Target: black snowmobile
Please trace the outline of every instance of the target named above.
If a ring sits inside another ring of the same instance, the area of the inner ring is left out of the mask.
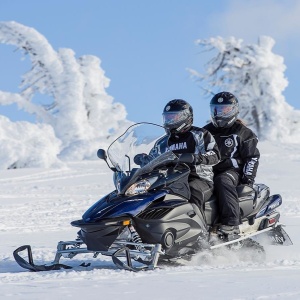
[[[256,247],[258,252],[264,253],[263,247],[251,238],[257,235],[266,235],[274,245],[291,245],[291,241],[279,222],[280,214],[275,209],[283,203],[280,195],[271,195],[268,187],[263,184],[255,184],[253,188],[246,185],[237,186],[242,223],[239,227],[241,233],[232,239],[217,231],[218,225],[218,211],[216,199],[213,195],[205,204],[205,216],[196,205],[188,201],[190,194],[188,179],[190,168],[185,163],[180,163],[177,157],[171,150],[142,164],[135,159],[142,153],[149,153],[157,140],[165,135],[164,128],[158,125],[147,123],[139,123],[129,127],[126,132],[113,142],[106,151],[98,149],[98,157],[105,160],[107,164],[114,173],[114,183],[116,189],[98,201],[83,214],[82,219],[71,222],[71,225],[79,228],[77,240],[59,242],[55,258],[52,263],[44,265],[35,265],[32,256],[31,247],[27,245],[20,247],[14,251],[14,257],[18,264],[24,268],[34,271],[43,271],[70,267],[60,263],[60,257],[71,258],[81,253],[93,253],[95,258],[100,254],[112,257],[113,262],[120,268],[132,271],[154,269],[162,260],[172,260],[189,256],[203,250],[207,251],[226,246],[236,249],[243,247]],[[19,253],[25,250],[28,254],[28,260],[24,259]]]

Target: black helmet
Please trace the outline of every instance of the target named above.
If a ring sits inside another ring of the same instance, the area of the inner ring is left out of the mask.
[[[231,127],[236,120],[239,112],[238,106],[238,99],[232,94],[228,92],[222,92],[217,94],[211,99],[210,104],[211,119],[214,126],[220,128],[227,128]]]
[[[183,133],[190,129],[192,125],[193,121],[193,110],[189,103],[184,100],[180,99],[175,99],[168,102],[165,107],[163,111],[163,125],[167,133]]]

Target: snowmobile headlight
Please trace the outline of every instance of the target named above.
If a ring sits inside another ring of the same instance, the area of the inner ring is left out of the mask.
[[[144,193],[148,191],[148,190],[151,186],[157,179],[159,177],[151,177],[153,178],[144,179],[137,182],[133,184],[126,190],[125,195],[128,196],[133,196],[135,195]]]

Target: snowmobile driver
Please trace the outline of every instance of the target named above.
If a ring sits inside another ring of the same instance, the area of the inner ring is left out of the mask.
[[[221,161],[213,167],[215,175],[214,179],[215,193],[217,197],[219,209],[221,226],[219,228],[220,232],[227,235],[239,233],[240,213],[236,187],[240,184],[246,184],[252,187],[254,182],[259,162],[260,154],[257,148],[258,139],[254,133],[237,118],[239,111],[238,99],[232,94],[228,92],[222,92],[215,95],[210,101],[211,121],[212,122],[203,127],[210,132],[214,137],[218,145],[219,150],[221,154]]]
[[[217,145],[213,137],[207,130],[193,126],[193,110],[190,104],[184,100],[176,99],[167,103],[163,111],[163,125],[167,134],[158,141],[148,155],[155,157],[167,151],[172,151],[176,154],[180,154],[179,160],[189,165],[191,169],[189,177],[189,184],[191,192],[190,202],[196,204],[200,209],[203,215],[204,202],[208,200],[213,195],[213,171],[212,166],[219,162],[220,156]],[[135,160],[136,164],[139,161]]]

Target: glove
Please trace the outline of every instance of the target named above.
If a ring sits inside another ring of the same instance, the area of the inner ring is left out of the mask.
[[[251,187],[253,187],[254,181],[254,179],[252,178],[250,178],[245,175],[243,175],[241,179],[241,181],[242,183],[250,186]]]
[[[137,154],[134,158],[134,163],[138,165],[143,166],[150,162],[151,161],[151,157],[148,155],[144,153],[140,153],[142,154]]]
[[[193,154],[191,153],[185,153],[181,154],[179,158],[179,162],[190,164],[193,164],[195,160],[195,158]]]

